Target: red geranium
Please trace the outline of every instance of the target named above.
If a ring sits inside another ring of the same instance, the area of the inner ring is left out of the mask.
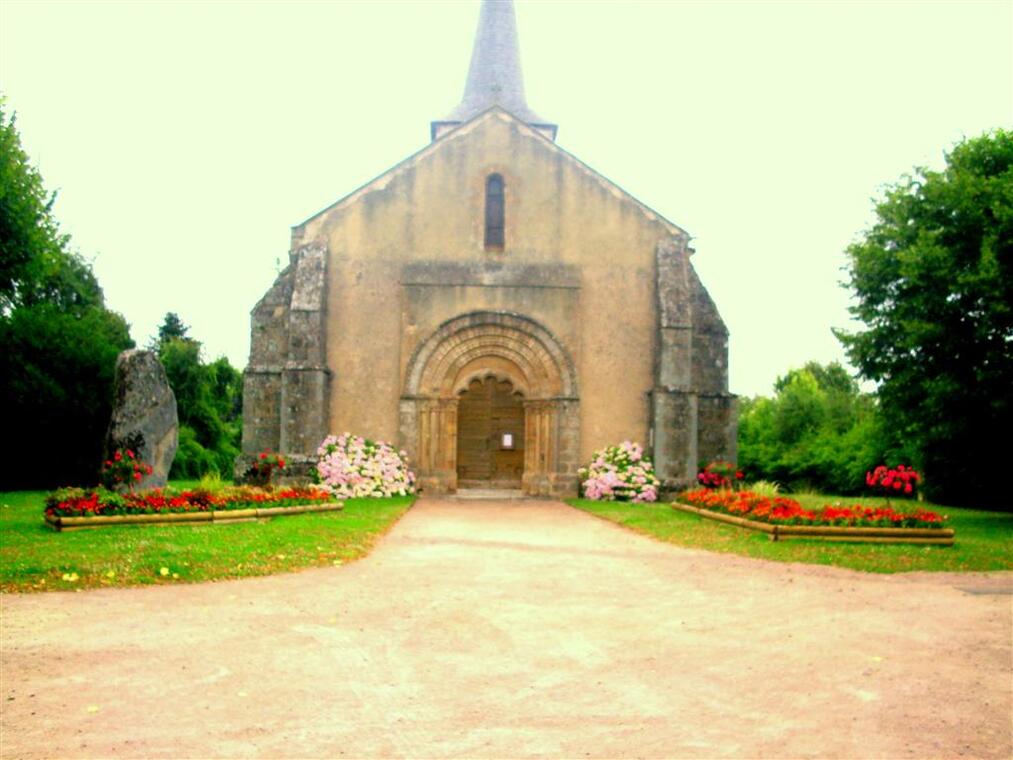
[[[120,448],[114,452],[112,458],[104,462],[101,472],[101,481],[104,486],[112,490],[116,490],[125,487],[130,490],[147,475],[153,473],[153,468],[137,457],[132,449],[126,448]]]
[[[736,468],[735,464],[725,461],[717,460],[709,463],[698,473],[697,478],[698,483],[706,488],[719,489],[727,489],[743,479],[744,473]]]
[[[247,472],[247,477],[250,482],[261,485],[266,485],[271,482],[272,474],[275,470],[283,470],[286,464],[284,459],[281,454],[274,453],[269,450],[264,450],[258,455],[256,460],[251,465]]]
[[[866,486],[878,492],[883,492],[887,497],[900,495],[909,496],[914,496],[918,485],[922,478],[918,472],[909,466],[902,465],[892,468],[881,465],[866,473]]]

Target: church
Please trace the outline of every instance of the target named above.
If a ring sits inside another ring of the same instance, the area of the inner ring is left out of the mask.
[[[711,298],[693,269],[690,235],[556,144],[557,125],[533,111],[525,100],[513,0],[483,0],[463,97],[456,109],[431,124],[429,144],[357,190],[293,228],[288,265],[252,311],[250,359],[244,373],[243,439],[237,474],[263,449],[283,452],[296,472],[308,473],[324,436],[347,431],[405,449],[424,493],[452,493],[465,488],[510,488],[535,496],[576,496],[579,470],[598,448],[632,439],[646,446],[665,488],[677,488],[693,482],[701,461],[736,458],[735,398],[728,391],[728,332]]]

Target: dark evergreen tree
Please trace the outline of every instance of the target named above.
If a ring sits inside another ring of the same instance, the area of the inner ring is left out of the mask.
[[[175,312],[167,312],[162,324],[158,329],[158,335],[156,345],[160,346],[169,340],[176,339],[188,339],[187,334],[189,328],[180,318]]]

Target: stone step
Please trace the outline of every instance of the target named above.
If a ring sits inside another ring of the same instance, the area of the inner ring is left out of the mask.
[[[502,500],[523,499],[524,495],[520,489],[477,488],[459,488],[455,493],[450,495],[450,498],[455,498],[459,500]]]

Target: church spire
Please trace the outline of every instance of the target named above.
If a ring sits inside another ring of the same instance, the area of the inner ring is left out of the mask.
[[[464,94],[460,104],[442,120],[432,122],[431,134],[434,140],[446,132],[496,104],[545,134],[551,139],[555,138],[557,126],[549,123],[530,109],[526,104],[520,60],[515,14],[512,0],[482,0],[478,24]]]

